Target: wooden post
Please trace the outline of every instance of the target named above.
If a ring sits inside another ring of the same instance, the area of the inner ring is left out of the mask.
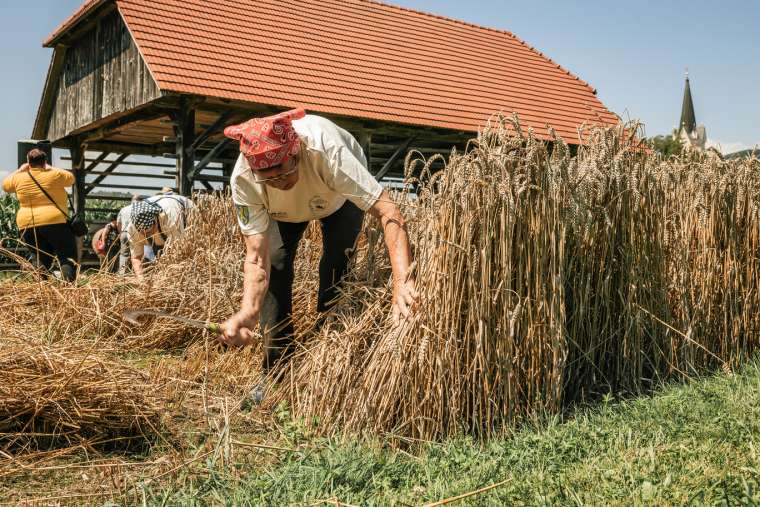
[[[72,188],[72,198],[73,206],[72,215],[77,213],[84,216],[86,204],[86,198],[85,179],[86,175],[85,166],[85,149],[80,143],[78,139],[74,139],[69,147],[71,162],[71,168],[75,176],[75,182]],[[77,250],[77,263],[81,263],[83,248],[83,237],[76,238]]]
[[[177,167],[177,188],[180,194],[186,196],[191,196],[193,188],[193,184],[192,175],[194,171],[195,157],[195,150],[194,146],[195,136],[195,109],[191,108],[187,101],[184,98],[181,102],[180,109],[174,114],[176,143]]]

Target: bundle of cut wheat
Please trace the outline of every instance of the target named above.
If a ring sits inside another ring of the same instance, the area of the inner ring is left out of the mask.
[[[416,202],[412,227],[417,267],[416,280],[421,299],[415,316],[397,329],[387,320],[389,286],[370,290],[361,280],[348,286],[339,311],[297,359],[281,394],[294,405],[296,413],[315,417],[352,431],[388,432],[422,438],[437,438],[465,431],[487,434],[538,410],[558,410],[562,397],[562,381],[567,350],[564,328],[564,277],[567,186],[557,185],[537,161],[548,157],[545,144],[516,138],[498,130],[486,132],[468,153],[453,155],[447,168],[425,183]]]
[[[760,339],[760,238],[760,161],[753,159],[725,161],[713,154],[688,152],[674,162],[665,184],[669,195],[671,219],[668,232],[669,296],[673,319],[672,325],[680,331],[674,335],[675,348],[671,360],[675,368],[690,373],[705,364],[729,367],[736,365],[754,351]]]

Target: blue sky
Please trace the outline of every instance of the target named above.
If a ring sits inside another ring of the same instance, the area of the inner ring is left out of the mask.
[[[689,68],[698,123],[706,124],[708,136],[712,142],[721,144],[725,153],[760,144],[760,52],[760,2],[731,0],[720,2],[701,0],[640,0],[635,3],[611,0],[534,0],[529,2],[506,0],[393,0],[395,4],[448,16],[474,23],[510,31],[595,87],[601,100],[614,112],[626,118],[639,118],[645,123],[648,136],[667,133],[678,123],[683,90],[684,68]],[[0,173],[14,169],[16,164],[16,141],[30,135],[51,54],[40,42],[81,4],[82,0],[0,0],[0,48],[4,73],[0,98],[4,119],[0,124]]]

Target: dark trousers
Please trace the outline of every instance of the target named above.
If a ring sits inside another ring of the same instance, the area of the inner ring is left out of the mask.
[[[55,267],[54,263],[60,266],[62,278],[66,281],[74,281],[76,274],[74,260],[77,256],[77,251],[75,239],[72,229],[67,223],[61,224],[46,225],[24,229],[20,237],[30,250],[30,261],[34,264],[43,268],[48,271]]]
[[[105,255],[100,257],[101,269],[113,273],[118,273],[119,269],[120,242],[118,236],[115,241],[114,241],[107,247]]]
[[[294,277],[294,263],[298,244],[309,222],[295,223],[277,222],[283,244],[278,251],[272,252],[272,262],[269,285],[269,295],[275,302],[271,312],[262,312],[261,319],[262,329],[271,329],[276,326],[276,332],[264,332],[264,371],[269,371],[277,362],[287,359],[293,351],[292,344],[294,329],[291,315]],[[323,251],[319,267],[319,289],[317,303],[317,312],[324,312],[330,308],[339,294],[339,286],[346,273],[349,261],[362,225],[364,213],[349,200],[344,205],[331,215],[320,220],[322,229]]]

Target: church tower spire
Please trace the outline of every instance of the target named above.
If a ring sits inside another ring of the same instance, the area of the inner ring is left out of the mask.
[[[687,69],[686,73],[684,93],[682,105],[681,117],[679,127],[685,130],[687,133],[692,134],[695,130],[697,126],[696,121],[692,96],[691,94],[689,78]]]
[[[679,138],[684,145],[700,150],[704,150],[706,145],[707,137],[704,125],[697,125],[696,120],[693,101],[690,86],[690,82],[687,68],[686,72],[684,92],[681,114],[679,126],[674,130],[674,136]]]

